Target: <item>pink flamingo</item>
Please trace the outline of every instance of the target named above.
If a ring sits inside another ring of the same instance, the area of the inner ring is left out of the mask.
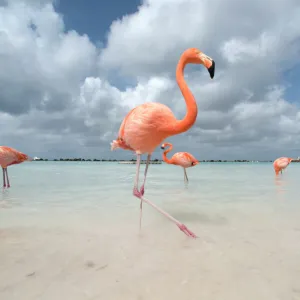
[[[282,170],[286,168],[291,162],[294,159],[292,158],[284,157],[280,157],[275,160],[273,164],[274,170],[277,176],[278,175],[280,171],[281,173],[282,175]]]
[[[168,159],[166,155],[173,149],[173,145],[170,143],[164,143],[160,148],[164,150],[166,146],[170,147],[164,151],[163,154],[163,161],[169,164],[177,165],[183,167],[184,173],[184,181],[188,181],[187,173],[186,172],[186,168],[193,167],[200,163],[199,162],[193,155],[187,152],[178,152],[173,155],[171,159]]]
[[[150,201],[143,197],[147,173],[149,164],[153,151],[168,137],[180,134],[190,129],[194,124],[197,118],[198,108],[195,99],[187,85],[184,78],[184,69],[186,65],[190,63],[195,64],[203,64],[207,69],[212,79],[214,77],[215,65],[213,60],[202,52],[195,48],[189,48],[183,52],[178,63],[176,71],[176,79],[186,103],[187,111],[185,117],[181,120],[177,120],[170,108],[163,104],[154,102],[142,104],[132,109],[123,120],[119,129],[118,138],[111,143],[111,150],[118,148],[134,151],[137,155],[136,168],[136,174],[133,191],[133,195],[140,199],[140,227],[141,229],[142,209],[142,202],[144,201],[172,221],[187,235],[191,237],[197,236],[192,232],[183,224],[167,213]],[[144,175],[144,179],[140,190],[138,190],[140,165],[141,155],[147,153],[147,160]]]
[[[32,161],[32,158],[31,158],[27,155],[14,149],[10,147],[4,146],[0,146],[0,164],[2,168],[3,172],[3,185],[4,189],[5,187],[9,188],[10,186],[8,174],[7,169],[8,166],[15,164],[19,164],[25,161]],[[6,178],[7,180],[7,186],[6,183]]]

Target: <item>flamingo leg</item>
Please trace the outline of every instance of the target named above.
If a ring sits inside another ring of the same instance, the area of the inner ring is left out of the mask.
[[[141,155],[139,154],[137,154],[136,169],[136,174],[134,186],[133,191],[133,195],[140,199],[141,200],[140,207],[140,229],[141,227],[142,209],[142,201],[141,197],[142,197],[141,191],[138,190],[139,176],[140,169],[140,165]]]
[[[140,193],[138,189],[139,177],[140,165],[141,155],[139,154],[137,154],[136,167],[136,173],[135,180],[134,184],[133,193],[135,196],[139,197]]]
[[[145,170],[144,174],[144,178],[143,183],[140,190],[141,194],[144,195],[144,188],[146,180],[148,169],[151,158],[151,154],[148,154],[147,159]]]
[[[137,158],[136,165],[137,163],[136,172],[136,176],[133,191],[133,195],[140,199],[142,201],[148,204],[158,211],[159,212],[177,225],[181,231],[183,231],[187,236],[191,237],[196,238],[197,236],[187,228],[184,224],[180,222],[169,214],[157,206],[149,200],[144,198],[140,191],[138,189],[139,176],[140,166],[141,155],[137,153]],[[141,208],[141,212],[142,210],[142,206],[140,206]]]
[[[184,169],[184,179],[187,183],[189,181],[187,175],[185,167]]]
[[[8,174],[7,168],[5,168],[6,175],[7,183],[7,187],[10,188],[10,186]]]
[[[7,187],[6,186],[6,181],[5,174],[5,170],[6,169],[2,168],[3,172],[3,188]]]
[[[143,183],[140,189],[140,193],[143,197],[144,193],[144,188],[146,180],[148,168],[150,162],[151,156],[151,154],[148,154],[147,159],[144,175],[144,178]],[[142,211],[142,202],[143,202],[141,198],[140,207],[140,221],[139,226],[141,227],[139,227],[141,230]]]
[[[177,225],[181,231],[183,231],[187,236],[195,238],[197,237],[194,233],[187,228],[184,224],[180,222],[169,214],[157,206],[149,200],[144,198],[143,196],[140,196],[140,199],[144,202],[148,204],[158,211],[159,212]]]

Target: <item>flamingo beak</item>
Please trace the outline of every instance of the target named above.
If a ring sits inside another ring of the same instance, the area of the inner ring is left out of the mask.
[[[214,60],[212,60],[212,64],[211,65],[208,69],[208,71],[212,80],[214,78],[215,68],[215,64]]]
[[[165,149],[162,145],[161,148],[163,151]]]
[[[215,63],[213,59],[203,53],[202,52],[199,56],[199,57],[201,60],[203,64],[207,69],[210,75],[211,79],[215,78],[214,77],[215,69]]]

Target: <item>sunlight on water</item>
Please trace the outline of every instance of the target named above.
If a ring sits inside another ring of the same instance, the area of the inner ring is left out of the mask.
[[[189,183],[185,185],[182,169],[175,166],[163,165],[150,165],[145,191],[145,197],[161,207],[182,222],[199,236],[198,240],[189,239],[173,224],[147,205],[143,205],[142,229],[139,234],[139,200],[132,196],[132,191],[136,165],[123,165],[115,163],[77,162],[34,162],[10,167],[8,171],[10,176],[11,188],[0,192],[0,296],[0,300],[27,299],[172,299],[231,299],[300,299],[300,203],[297,180],[300,176],[300,164],[292,163],[283,174],[276,177],[270,163],[241,164],[237,163],[203,163],[187,170]]]

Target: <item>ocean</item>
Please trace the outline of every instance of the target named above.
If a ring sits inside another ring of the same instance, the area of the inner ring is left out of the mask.
[[[0,300],[22,299],[55,300],[65,299],[162,300],[170,299],[205,300],[300,299],[300,203],[298,181],[300,177],[300,164],[291,163],[282,175],[276,177],[271,163],[202,163],[187,170],[189,182],[186,186],[182,168],[166,164],[150,165],[144,196],[182,222],[197,235],[197,239],[188,238],[171,222],[147,204],[143,204],[142,229],[139,233],[139,200],[132,195],[136,165],[126,165],[115,162],[32,162],[8,167],[11,188],[0,192]],[[141,179],[145,165],[141,165]]]

